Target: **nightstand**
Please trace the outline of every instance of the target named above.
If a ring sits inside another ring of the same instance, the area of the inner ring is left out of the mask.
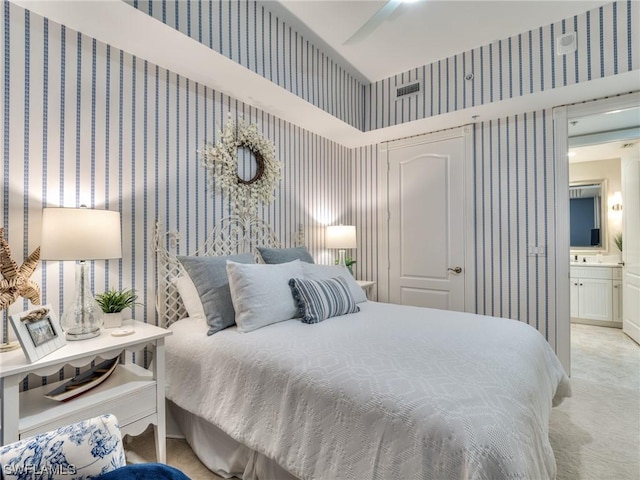
[[[154,425],[157,457],[159,462],[166,462],[164,338],[172,331],[129,319],[123,323],[123,327],[133,328],[135,333],[119,337],[110,335],[112,330],[104,329],[99,337],[78,341],[69,341],[61,348],[33,363],[28,363],[22,349],[0,354],[0,388],[2,392],[2,430],[0,434],[0,446],[8,443],[85,419],[108,413],[114,414],[117,418],[123,435],[140,435],[150,423]],[[44,376],[52,375],[66,365],[83,368],[98,358],[111,359],[124,353],[124,363],[118,365],[109,378],[96,387],[66,402],[58,402],[43,396],[68,379],[19,393],[20,382],[29,374]],[[149,346],[154,354],[151,370],[145,369],[132,362],[132,354],[140,351]]]
[[[367,280],[355,280],[358,284],[364,291],[368,299],[370,300],[370,296],[372,292],[374,285],[375,287],[376,282]]]

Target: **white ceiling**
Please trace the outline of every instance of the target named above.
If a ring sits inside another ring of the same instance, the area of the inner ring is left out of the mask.
[[[572,119],[569,123],[568,128],[570,137],[582,136],[600,132],[616,131],[636,127],[640,127],[640,107],[635,108],[630,108],[622,110],[614,110],[605,114],[590,115]]]
[[[573,119],[569,123],[568,127],[569,141],[571,146],[571,140],[577,138],[579,146],[569,148],[569,162],[574,163],[622,158],[624,156],[636,158],[640,158],[640,107],[622,110],[614,110],[607,113],[585,116]]]
[[[361,41],[354,44],[342,44],[387,2],[378,0],[277,0],[294,18],[281,11],[277,12],[300,29],[310,30],[370,81],[376,81],[483,45],[550,24],[608,3],[608,1],[548,0],[506,0],[500,1],[470,0],[422,0],[410,3],[403,3],[376,29]]]
[[[637,159],[640,155],[640,139],[632,140],[619,141],[595,145],[573,148],[569,152],[569,163],[578,163],[582,162],[606,160],[621,158],[623,156],[632,156]]]

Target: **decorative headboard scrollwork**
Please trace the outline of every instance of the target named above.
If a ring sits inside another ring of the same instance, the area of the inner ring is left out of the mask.
[[[208,236],[202,248],[192,254],[202,256],[222,256],[243,253],[252,253],[259,261],[258,247],[280,248],[280,244],[271,226],[257,217],[233,215],[223,218]],[[176,321],[186,317],[187,313],[179,294],[175,282],[178,277],[186,273],[177,258],[177,254],[181,235],[175,231],[165,232],[161,223],[157,223],[153,248],[156,254],[156,278],[157,282],[156,301],[156,309],[159,316],[160,325],[167,327]]]

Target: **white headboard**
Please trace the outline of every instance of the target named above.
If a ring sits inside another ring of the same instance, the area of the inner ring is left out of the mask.
[[[258,261],[257,247],[279,248],[280,244],[270,225],[260,219],[253,217],[230,216],[222,219],[207,237],[203,247],[190,255],[222,256],[243,253],[253,253]],[[177,249],[180,239],[180,234],[175,231],[168,232],[163,230],[162,224],[157,223],[154,239],[154,249],[156,253],[156,279],[157,283],[156,296],[156,309],[158,313],[160,325],[167,327],[176,321],[186,317],[187,313],[174,282],[176,278],[186,273],[177,258]]]

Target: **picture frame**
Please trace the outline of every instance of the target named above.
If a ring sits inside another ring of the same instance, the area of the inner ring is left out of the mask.
[[[20,313],[16,314],[10,316],[10,320],[19,342],[29,362],[32,363],[40,359],[65,345],[66,340],[58,319],[54,313],[51,305],[45,305],[36,307]]]

